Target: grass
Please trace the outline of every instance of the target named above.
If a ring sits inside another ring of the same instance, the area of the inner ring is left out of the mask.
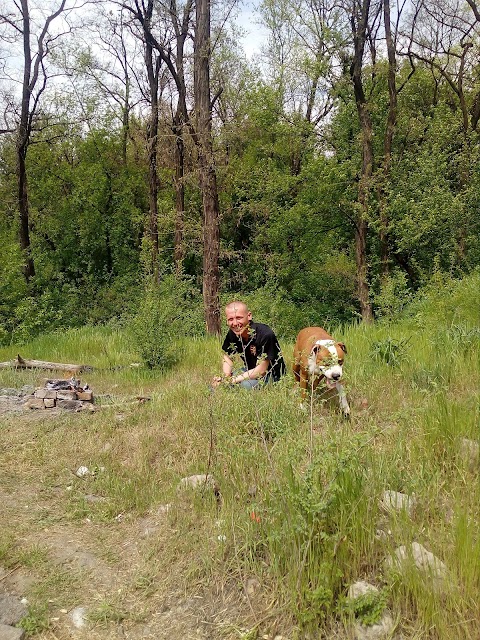
[[[218,340],[197,338],[183,345],[184,361],[169,375],[130,365],[138,360],[133,346],[120,331],[88,328],[40,338],[20,350],[22,357],[91,364],[96,369],[85,376],[103,408],[92,415],[31,413],[22,418],[6,416],[0,419],[1,506],[0,565],[31,573],[35,579],[28,592],[38,610],[54,617],[57,608],[91,603],[89,615],[98,638],[109,638],[119,624],[133,633],[142,620],[154,626],[159,614],[186,598],[189,604],[180,617],[195,613],[197,620],[207,620],[211,639],[283,635],[288,639],[345,638],[352,614],[371,622],[379,616],[380,604],[390,610],[404,639],[478,640],[480,589],[480,489],[477,469],[466,461],[459,445],[462,437],[479,442],[479,363],[475,284],[469,281],[434,291],[411,307],[409,315],[397,322],[342,327],[335,335],[348,345],[347,388],[353,416],[349,423],[317,398],[311,414],[302,412],[290,377],[256,395],[221,389],[211,395],[207,387],[221,360]],[[418,541],[449,567],[449,590],[439,595],[416,570],[394,575],[385,570],[385,558],[399,546]],[[214,475],[222,492],[220,504],[212,492],[176,490],[181,477],[208,471]],[[414,515],[383,513],[378,500],[386,489],[415,496]],[[93,568],[61,564],[51,550],[74,540],[76,548],[87,549],[95,558]],[[353,605],[344,604],[348,585],[362,578],[376,585],[382,594]],[[38,385],[44,376],[40,372],[0,370],[0,387]],[[243,594],[247,579],[257,578],[260,592],[247,599]],[[0,349],[0,361],[12,358],[17,352],[13,347]],[[74,472],[82,464],[96,473],[79,479]],[[31,627],[43,639],[44,614]],[[152,401],[142,404],[130,401],[138,395],[149,395]],[[172,629],[171,638],[189,637],[188,632]],[[285,343],[285,356],[291,360],[292,344]]]

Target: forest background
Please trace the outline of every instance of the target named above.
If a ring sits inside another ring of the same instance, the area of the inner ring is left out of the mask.
[[[389,0],[264,0],[254,7],[266,38],[260,54],[248,57],[243,49],[236,2],[133,0],[102,2],[2,2],[0,7],[0,99],[2,106],[0,156],[0,344],[22,343],[47,330],[110,322],[133,323],[144,360],[152,366],[165,364],[170,356],[158,344],[158,335],[196,334],[221,332],[221,305],[226,298],[246,297],[259,319],[272,323],[280,335],[290,337],[302,326],[336,324],[396,315],[435,274],[463,277],[480,264],[480,150],[478,126],[480,115],[480,11],[474,0],[417,0],[390,6]]]

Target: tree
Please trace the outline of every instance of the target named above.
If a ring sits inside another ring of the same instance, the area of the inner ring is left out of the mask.
[[[47,66],[48,59],[59,40],[70,28],[67,24],[63,33],[56,33],[51,30],[55,21],[62,15],[65,21],[72,8],[67,8],[67,0],[61,0],[54,6],[45,18],[40,6],[30,5],[28,0],[20,0],[13,11],[0,13],[1,40],[15,44],[21,40],[23,72],[20,102],[18,108],[12,104],[10,114],[6,114],[10,121],[2,131],[4,133],[14,133],[17,160],[18,206],[20,223],[19,230],[20,246],[24,257],[23,272],[26,282],[29,283],[35,274],[34,260],[31,252],[30,223],[27,173],[27,155],[35,127],[35,119],[40,107],[40,101],[49,80],[49,72]]]
[[[196,0],[196,20],[194,58],[194,92],[196,119],[196,139],[199,159],[200,183],[202,194],[204,224],[203,295],[207,332],[211,334],[220,334],[219,288],[219,254],[220,246],[219,223],[219,205],[216,172],[212,138],[212,108],[210,92],[210,58],[211,54],[210,31],[210,0]]]

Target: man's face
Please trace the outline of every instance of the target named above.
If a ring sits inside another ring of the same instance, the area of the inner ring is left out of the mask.
[[[248,310],[246,306],[238,304],[240,305],[227,306],[225,310],[227,323],[229,327],[237,336],[241,336],[244,338],[248,338],[248,330],[252,315]]]

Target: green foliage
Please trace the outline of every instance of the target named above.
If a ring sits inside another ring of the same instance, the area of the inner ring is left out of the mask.
[[[183,337],[190,337],[202,334],[204,325],[200,297],[191,280],[186,278],[182,278],[169,274],[163,278],[160,284],[151,281],[146,286],[144,295],[138,304],[138,312],[131,321],[130,328],[141,358],[151,368],[169,369],[182,358],[182,354],[179,339]]]
[[[343,601],[340,606],[340,611],[344,614],[354,616],[357,621],[364,625],[372,625],[378,623],[382,616],[388,601],[388,590],[385,588],[379,591],[370,591],[362,595],[355,598],[349,598]]]
[[[389,337],[385,339],[373,342],[371,346],[371,352],[373,359],[393,367],[397,367],[408,358],[408,344],[411,339],[401,339],[399,340]]]
[[[19,622],[18,627],[24,629],[27,637],[33,636],[49,629],[50,625],[48,610],[48,604],[38,605],[30,605],[28,609],[28,614]]]
[[[381,281],[380,290],[373,298],[375,307],[376,316],[380,319],[390,321],[398,318],[401,313],[413,298],[411,289],[407,281],[407,277],[405,273],[396,269],[393,273]]]

